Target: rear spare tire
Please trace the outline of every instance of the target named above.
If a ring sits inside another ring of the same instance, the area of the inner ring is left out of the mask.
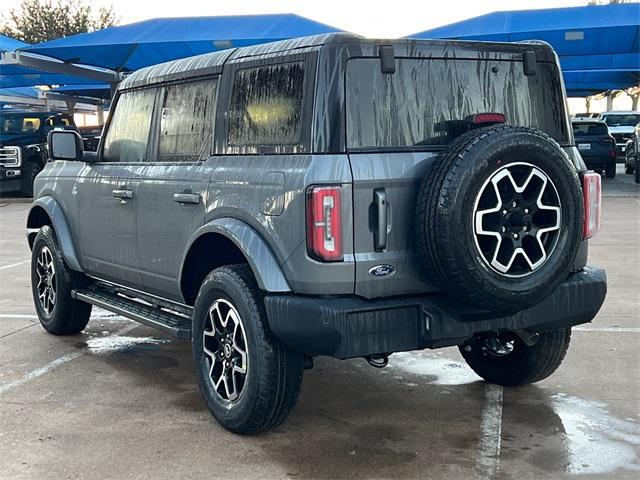
[[[581,239],[583,218],[583,202],[579,178],[567,155],[551,137],[536,129],[503,125],[496,125],[470,131],[457,139],[437,157],[422,183],[419,193],[416,220],[418,245],[424,259],[427,275],[453,297],[463,302],[494,310],[517,311],[538,303],[551,293],[568,275],[575,259]]]

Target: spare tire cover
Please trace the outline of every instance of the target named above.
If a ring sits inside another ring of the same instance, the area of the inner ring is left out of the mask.
[[[496,125],[470,131],[458,138],[436,159],[424,178],[419,191],[415,222],[418,246],[421,251],[427,276],[452,296],[466,303],[493,310],[516,311],[529,307],[543,300],[566,278],[574,262],[582,238],[583,218],[583,199],[579,178],[567,155],[551,137],[536,129],[504,125]]]

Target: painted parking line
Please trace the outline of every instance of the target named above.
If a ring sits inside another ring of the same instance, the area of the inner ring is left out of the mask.
[[[86,352],[82,351],[78,351],[60,357],[39,368],[32,370],[19,379],[13,381],[0,384],[0,395],[8,391],[27,383],[32,380],[37,378],[53,370],[59,366],[69,362],[86,354]],[[117,331],[113,335],[115,336],[124,334],[140,326],[139,324],[133,323]]]
[[[475,477],[484,479],[488,478],[492,478],[498,473],[500,465],[501,438],[502,432],[503,396],[503,386],[485,383],[485,402],[482,414],[480,428],[480,444],[476,456]]]
[[[26,260],[24,261],[8,265],[2,266],[0,266],[0,270],[10,269],[11,268],[26,264],[30,262],[30,260]]]
[[[640,333],[640,328],[636,327],[595,327],[577,326],[572,329],[573,331],[594,332],[604,332],[627,333]]]

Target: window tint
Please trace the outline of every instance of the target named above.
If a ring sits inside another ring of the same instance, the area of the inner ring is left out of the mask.
[[[640,122],[640,114],[611,114],[603,116],[603,121],[609,126],[634,126]]]
[[[559,74],[553,65],[539,63],[537,75],[525,76],[521,62],[442,59],[397,59],[395,74],[381,74],[380,59],[371,59],[353,59],[348,62],[346,79],[347,111],[347,142],[349,148],[399,148],[417,146],[446,145],[463,131],[465,118],[475,113],[494,112],[505,114],[508,124],[529,126],[541,129],[561,142],[567,139],[566,118]]]
[[[209,79],[190,83],[185,83],[168,86],[165,91],[163,107],[161,112],[159,144],[158,149],[158,161],[195,161],[207,157],[210,151],[217,79]]]
[[[574,123],[572,124],[574,135],[578,136],[591,135],[606,135],[608,132],[607,125],[600,123],[579,122],[581,123]]]
[[[268,146],[291,145],[300,142],[304,75],[304,62],[298,62],[240,70],[235,75],[230,107],[229,144],[235,146]]]
[[[29,133],[38,131],[42,121],[37,117],[25,116],[18,114],[3,113],[2,117],[0,119],[0,133],[6,133],[11,134],[27,132]]]
[[[156,89],[146,89],[122,93],[118,100],[106,135],[103,156],[103,162],[141,162],[145,159]]]

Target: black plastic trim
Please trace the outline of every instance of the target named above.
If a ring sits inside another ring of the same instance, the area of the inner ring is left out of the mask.
[[[511,314],[483,311],[453,303],[443,296],[417,296],[369,300],[354,296],[326,297],[308,297],[296,295],[269,295],[265,297],[265,305],[271,329],[276,336],[292,348],[312,356],[325,355],[342,359],[388,353],[458,345],[477,333],[498,330],[528,330],[534,332],[564,328],[589,322],[595,317],[605,299],[607,287],[606,275],[603,269],[588,267],[573,274],[548,298],[536,306]]]

